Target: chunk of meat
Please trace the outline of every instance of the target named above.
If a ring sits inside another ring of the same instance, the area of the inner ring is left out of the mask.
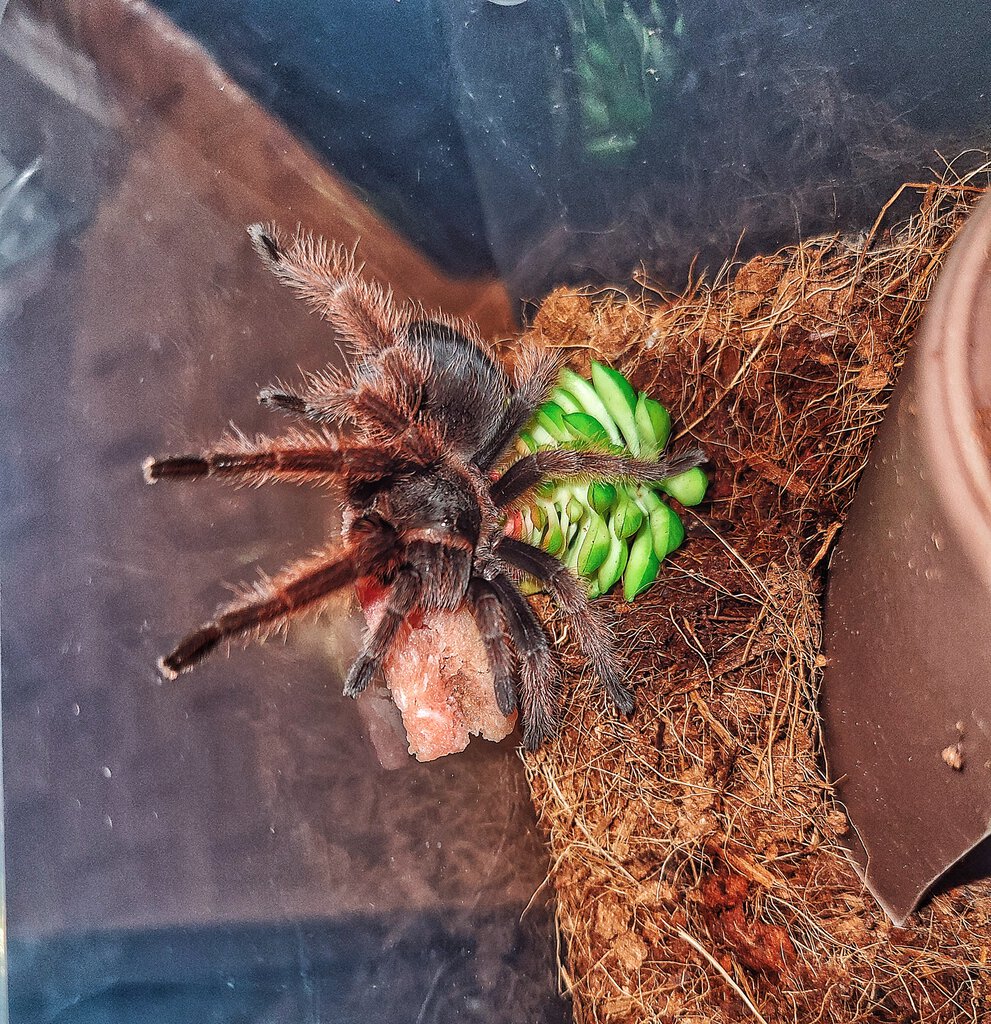
[[[503,716],[497,705],[488,660],[474,620],[470,612],[464,607],[454,611],[415,612],[403,625],[384,666],[385,681],[401,714],[411,754],[423,763],[465,749],[473,734],[497,742],[512,733],[518,715]],[[374,628],[384,610],[385,591],[364,580],[356,591],[369,628]]]

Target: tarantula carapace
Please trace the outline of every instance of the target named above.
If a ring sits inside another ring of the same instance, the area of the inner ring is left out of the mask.
[[[633,700],[604,609],[589,603],[582,583],[552,555],[507,535],[508,513],[550,477],[664,479],[702,461],[698,448],[654,461],[631,458],[600,448],[542,450],[514,459],[510,454],[515,438],[556,383],[560,365],[554,354],[524,345],[510,378],[472,326],[394,305],[389,294],[360,278],[350,253],[302,234],[284,241],[273,228],[256,225],[248,229],[256,251],[274,274],[328,319],[353,352],[347,371],[329,368],[309,376],[302,388],[267,387],[258,396],[263,405],[310,423],[272,439],[234,433],[201,454],[149,459],[144,466],[147,481],[215,477],[253,484],[279,480],[333,484],[346,507],[342,541],[258,583],[185,639],[158,666],[169,679],[194,666],[224,640],[269,634],[300,614],[319,610],[337,589],[368,578],[387,590],[386,611],[367,636],[345,682],[344,693],[355,697],[375,676],[410,613],[466,606],[477,624],[491,668],[498,706],[506,716],[519,706],[526,745],[532,749],[555,733],[560,716],[559,672],[543,626],[517,583],[524,575],[534,578],[551,594],[603,688],[621,713],[632,713]]]

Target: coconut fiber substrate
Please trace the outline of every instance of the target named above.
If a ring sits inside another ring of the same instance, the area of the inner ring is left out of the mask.
[[[579,1022],[949,1022],[982,1020],[991,1010],[991,886],[983,882],[934,897],[902,929],[892,926],[862,885],[840,849],[848,823],[832,796],[816,704],[821,670],[820,625],[826,563],[941,261],[988,175],[903,187],[866,236],[818,238],[722,271],[712,283],[697,282],[681,296],[554,293],[544,302],[531,329],[545,345],[560,347],[578,370],[592,357],[607,359],[642,389],[667,404],[682,432],[698,440],[710,454],[710,500],[685,514],[689,542],[663,567],[660,582],[630,605],[610,596],[638,690],[638,711],[627,723],[605,708],[573,659],[565,726],[558,741],[526,759],[533,797],[549,839],[562,949],[560,976]]]

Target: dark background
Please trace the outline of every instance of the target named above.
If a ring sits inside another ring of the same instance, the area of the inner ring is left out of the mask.
[[[625,282],[638,266],[671,286],[681,285],[693,259],[717,269],[743,235],[740,255],[775,248],[797,236],[866,225],[896,187],[973,145],[985,149],[990,112],[986,56],[991,48],[991,23],[984,5],[966,0],[935,5],[916,0],[874,5],[851,2],[662,2],[661,9],[681,14],[683,25],[672,82],[655,91],[655,112],[632,150],[613,162],[590,156],[584,143],[576,65],[588,37],[569,30],[569,13],[593,6],[593,0],[535,0],[510,8],[478,0],[434,0],[381,4],[358,0],[301,0],[288,6],[265,0],[165,0],[161,7],[205,44],[221,65],[434,259],[458,273],[497,269],[516,297],[536,299],[556,283]],[[629,0],[628,6],[650,24],[648,0]]]

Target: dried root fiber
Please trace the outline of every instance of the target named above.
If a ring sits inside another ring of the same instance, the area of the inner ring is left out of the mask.
[[[562,949],[560,982],[573,998],[577,1022],[586,1022],[949,1022],[982,1020],[991,1010],[991,886],[978,884],[936,897],[899,930],[883,916],[839,850],[847,824],[828,783],[816,704],[821,667],[820,610],[826,562],[935,276],[952,239],[989,180],[986,167],[978,173],[903,187],[866,236],[818,238],[722,271],[712,282],[698,281],[681,296],[554,293],[544,303],[531,328],[546,344],[562,347],[578,370],[588,358],[607,358],[638,387],[660,398],[713,458],[714,481],[709,504],[685,514],[690,539],[655,586],[630,606],[613,597],[626,650],[639,680],[638,713],[622,723],[587,690],[575,658],[567,722],[559,741],[526,760],[533,797],[549,839]],[[896,207],[907,202],[914,212],[892,229]]]

